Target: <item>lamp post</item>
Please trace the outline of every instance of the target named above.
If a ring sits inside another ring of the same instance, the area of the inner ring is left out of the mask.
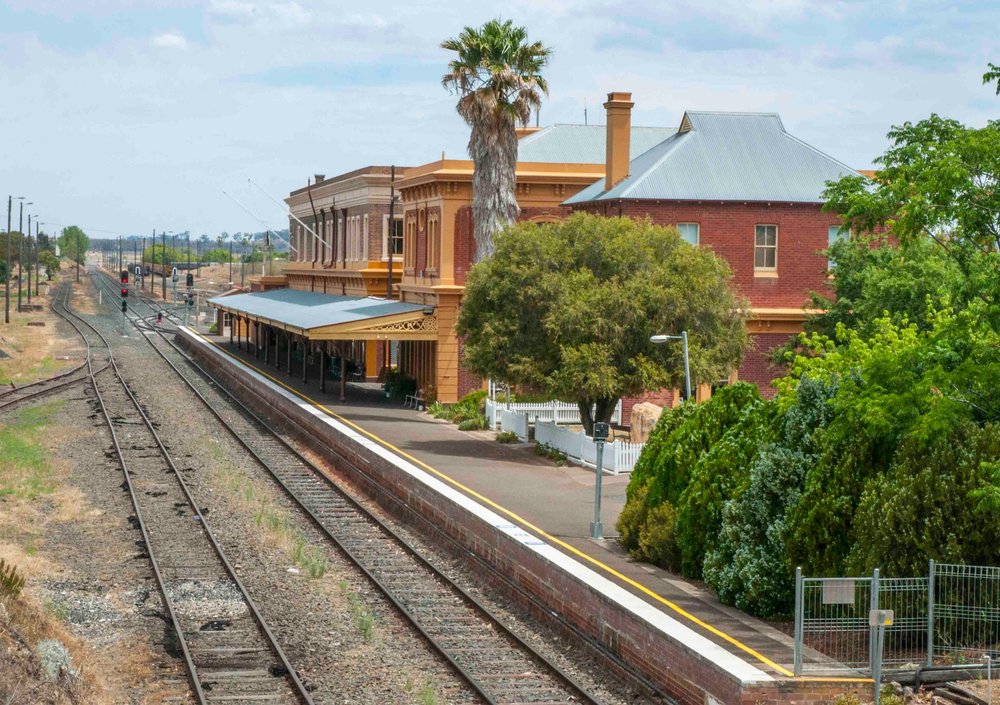
[[[689,356],[688,339],[687,332],[685,329],[680,335],[654,335],[650,337],[650,341],[655,344],[663,344],[670,340],[682,340],[683,344],[684,365],[685,377],[685,401],[690,400],[691,396]]]
[[[595,500],[594,519],[591,523],[591,538],[602,539],[602,526],[600,517],[601,511],[602,482],[603,470],[603,455],[604,447],[609,431],[609,425],[604,422],[595,422],[593,426],[593,439],[597,446],[596,469]]]

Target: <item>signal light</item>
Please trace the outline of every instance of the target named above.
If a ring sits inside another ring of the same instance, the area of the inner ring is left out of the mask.
[[[120,279],[121,283],[126,284],[127,284],[129,280],[129,276],[127,268],[126,270],[121,270],[120,275]]]
[[[126,313],[127,312],[128,304],[127,300],[122,299],[121,306],[122,313]]]
[[[129,290],[127,286],[122,286],[121,289],[121,295],[123,299],[128,297]]]
[[[194,284],[194,278],[193,274],[189,273],[187,273],[186,278],[186,285],[191,288]]]

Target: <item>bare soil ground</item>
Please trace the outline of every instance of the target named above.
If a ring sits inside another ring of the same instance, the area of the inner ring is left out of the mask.
[[[16,310],[16,297],[12,292],[11,323],[0,327],[0,385],[22,385],[49,377],[82,361],[83,349],[76,338],[69,336],[71,329],[49,310],[50,297],[45,295],[46,285],[39,288],[40,297],[33,297],[32,303],[42,304],[42,311],[20,312]],[[55,281],[50,292],[55,294]]]

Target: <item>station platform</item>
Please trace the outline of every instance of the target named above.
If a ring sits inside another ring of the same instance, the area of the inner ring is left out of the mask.
[[[378,385],[347,382],[345,402],[339,402],[339,388],[330,380],[322,393],[314,376],[307,384],[294,372],[290,375],[229,344],[228,338],[203,334],[203,338],[233,359],[266,376],[305,400],[365,430],[372,439],[429,469],[454,487],[600,572],[646,602],[691,626],[715,643],[777,678],[792,677],[793,638],[775,627],[721,604],[708,589],[654,566],[631,560],[616,539],[615,524],[624,505],[629,474],[602,476],[601,510],[604,539],[590,539],[590,525],[594,512],[596,474],[593,470],[571,464],[560,467],[548,459],[536,456],[530,443],[500,444],[489,431],[460,432],[455,425],[386,399]]]

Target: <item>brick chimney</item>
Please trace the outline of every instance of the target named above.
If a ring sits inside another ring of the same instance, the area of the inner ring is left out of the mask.
[[[607,112],[606,145],[606,178],[605,191],[629,176],[631,115],[631,110],[634,104],[631,100],[631,92],[612,92],[608,94],[608,101],[603,104]]]

